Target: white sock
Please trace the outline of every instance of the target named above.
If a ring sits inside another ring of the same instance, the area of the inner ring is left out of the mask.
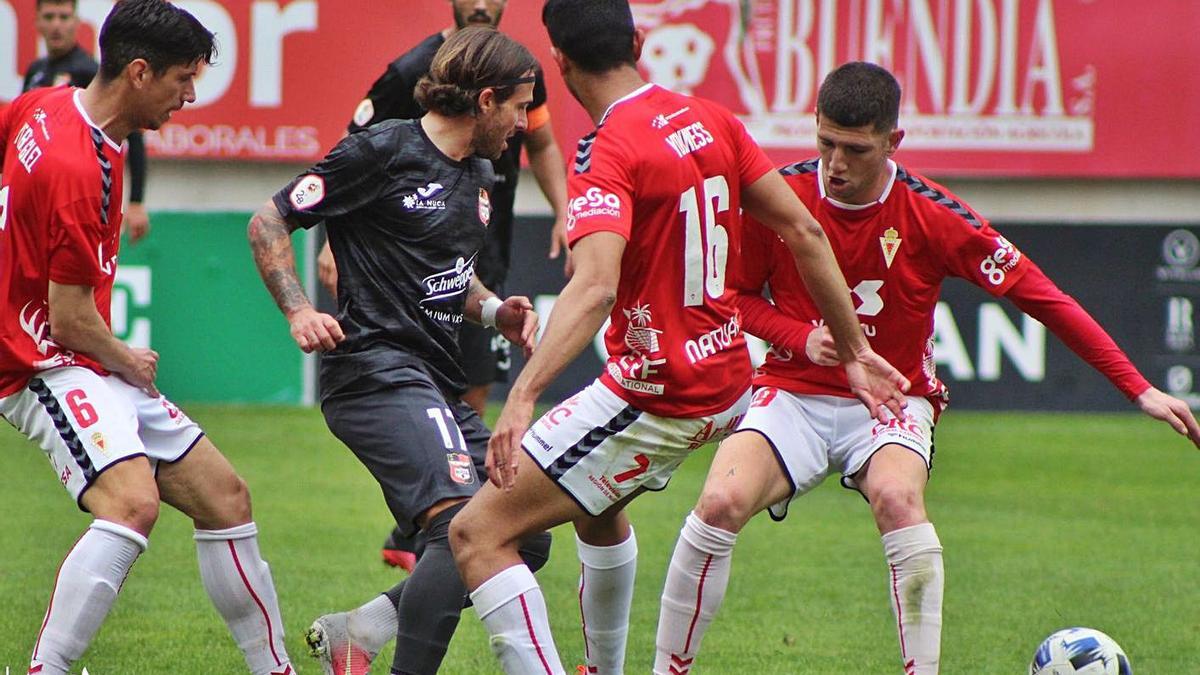
[[[532,573],[526,565],[520,564],[504,570],[486,581],[470,594],[475,610],[489,632],[491,648],[501,662],[501,666],[508,675],[522,675],[537,674],[560,675],[564,673],[550,630],[544,598]]]
[[[738,535],[704,523],[694,512],[687,516],[672,556],[661,600],[654,669],[655,675],[685,675],[690,671],[704,633],[721,605],[729,579],[732,551]]]
[[[396,637],[398,629],[398,619],[396,609],[387,595],[381,594],[349,613],[348,620],[348,629],[351,635],[366,649],[372,653],[377,653],[390,641]]]
[[[624,542],[608,547],[589,545],[576,537],[577,547],[581,568],[579,587],[579,602],[585,642],[586,672],[604,675],[622,675],[629,624],[630,608],[632,604],[637,563],[637,542],[631,527],[630,535]]]
[[[932,523],[924,523],[886,533],[882,537],[886,558],[889,565],[889,592],[893,613],[896,619],[905,675],[937,675],[939,668],[941,627],[944,578],[942,547]]]
[[[290,661],[285,649],[283,627],[276,593],[268,565],[261,557],[258,545],[256,524],[250,523],[222,530],[196,530],[194,536],[197,548],[201,579],[208,594],[242,652],[253,675],[266,675],[290,672]]]
[[[64,559],[59,569],[42,629],[35,644],[29,672],[45,675],[66,673],[72,662],[82,656],[108,613],[132,565],[148,545],[147,538],[130,528],[104,520],[94,520]]]

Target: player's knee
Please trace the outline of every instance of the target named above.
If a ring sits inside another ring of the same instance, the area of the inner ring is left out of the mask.
[[[205,504],[199,509],[200,513],[190,514],[199,529],[225,529],[251,522],[252,518],[251,498],[247,484],[238,474],[232,473],[209,485],[211,490]]]
[[[471,510],[467,509],[467,517],[458,517],[452,520],[449,525],[449,543],[455,558],[460,562],[474,557],[477,552],[478,540],[480,534],[474,526],[474,520],[468,516]]]
[[[878,487],[872,494],[868,496],[875,519],[881,530],[886,532],[891,530],[918,524],[927,520],[921,490],[915,487],[898,483],[886,483]]]
[[[741,490],[724,487],[717,489],[706,489],[702,494],[694,512],[706,524],[730,532],[739,532],[753,515],[754,501],[752,497]]]
[[[103,508],[93,510],[93,515],[98,519],[112,522],[125,526],[148,537],[159,516],[160,501],[157,491],[152,489],[139,489],[129,491],[118,500],[108,504]]]

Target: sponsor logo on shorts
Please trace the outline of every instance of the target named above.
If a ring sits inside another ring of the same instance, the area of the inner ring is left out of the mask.
[[[876,438],[884,436],[921,447],[925,445],[925,435],[921,424],[914,420],[910,419],[902,421],[893,418],[884,423],[876,423],[872,430],[872,436]]]
[[[620,491],[612,484],[606,476],[597,476],[593,474],[589,474],[588,479],[596,488],[614,503],[622,498]]]
[[[529,437],[533,439],[535,443],[545,451],[550,453],[553,447],[532,429],[530,429],[528,433]]]
[[[540,421],[547,429],[551,429],[557,426],[564,420],[573,414],[573,408],[580,402],[580,394],[567,399],[545,414]]]
[[[475,475],[473,469],[473,463],[469,455],[464,453],[447,453],[447,458],[450,469],[451,478],[457,483],[465,485],[469,485],[475,483]]]
[[[719,442],[733,433],[744,415],[735,415],[724,425],[719,426],[715,420],[710,420],[698,431],[689,438],[688,451],[694,450],[712,442]],[[775,388],[767,388],[755,394],[751,407],[765,405],[765,403],[759,403],[759,393],[769,390],[775,392]]]

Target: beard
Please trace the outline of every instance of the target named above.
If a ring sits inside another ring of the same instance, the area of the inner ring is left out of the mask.
[[[470,25],[485,25],[497,27],[501,19],[502,12],[498,12],[494,19],[486,10],[480,9],[465,15],[455,12],[455,22],[458,29],[464,28]]]

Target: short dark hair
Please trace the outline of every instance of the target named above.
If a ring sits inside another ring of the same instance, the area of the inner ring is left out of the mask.
[[[46,4],[68,4],[72,5],[73,10],[77,11],[78,7],[78,0],[36,0],[35,7],[36,10],[40,10],[41,7]]]
[[[134,59],[144,59],[155,74],[161,74],[172,66],[181,65],[185,66],[200,61],[211,65],[216,55],[215,37],[190,13],[164,0],[118,0],[102,26],[99,38],[101,57],[99,75],[104,82],[114,80]]]
[[[892,131],[898,123],[901,88],[894,76],[886,69],[876,64],[865,62],[849,62],[838,67],[827,75],[818,91],[817,104],[817,113],[844,127],[859,127],[871,124],[876,131]]]
[[[582,70],[592,73],[603,73],[622,66],[637,66],[633,46],[635,30],[631,9],[627,0],[548,0],[543,8],[542,19],[553,45]]]
[[[503,102],[515,93],[517,85],[525,81],[533,83],[532,73],[537,70],[537,61],[525,47],[511,38],[488,26],[470,26],[459,30],[449,37],[436,53],[428,73],[420,79],[414,90],[414,95],[419,105],[426,110],[451,117],[473,114],[477,111],[479,94],[483,89],[492,88],[498,101]]]

